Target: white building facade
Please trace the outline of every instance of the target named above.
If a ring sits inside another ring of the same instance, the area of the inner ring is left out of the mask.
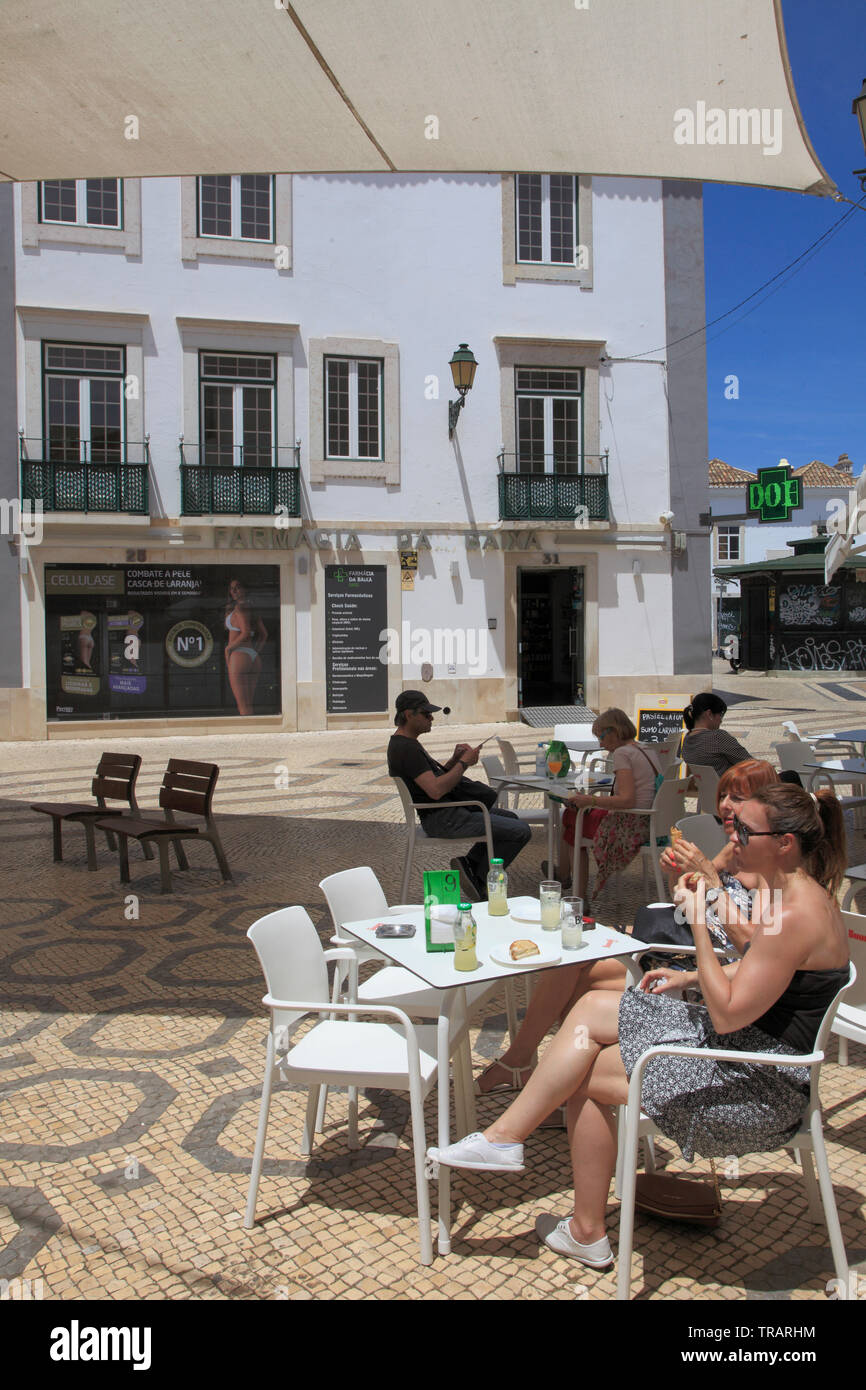
[[[0,208],[0,236],[13,243],[21,524],[10,585],[20,584],[18,664],[7,652],[0,702],[4,738],[102,734],[107,719],[136,732],[330,728],[383,723],[400,688],[419,685],[463,722],[516,718],[521,707],[618,704],[631,711],[637,691],[696,690],[709,680],[708,540],[696,517],[706,506],[706,388],[703,354],[664,350],[705,321],[700,186],[579,176],[229,175],[217,178],[65,181],[17,187]],[[467,342],[479,366],[452,438],[448,437],[449,357]]]

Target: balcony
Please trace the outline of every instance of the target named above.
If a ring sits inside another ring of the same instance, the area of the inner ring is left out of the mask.
[[[608,496],[608,455],[583,456],[583,466],[594,466],[598,471],[565,471],[571,467],[555,456],[546,455],[534,457],[529,465],[518,455],[499,452],[499,515],[501,520],[540,520],[605,521],[609,519]]]
[[[257,452],[253,456],[241,446],[219,451],[220,462],[210,458],[218,452],[207,449],[207,462],[199,462],[199,447],[180,442],[181,510],[183,516],[228,515],[274,515],[278,506],[285,509],[283,516],[300,517],[300,444]],[[291,463],[281,461],[287,457],[291,457]]]
[[[21,502],[40,503],[44,512],[123,513],[148,516],[150,455],[148,439],[141,443],[27,438],[19,432]]]

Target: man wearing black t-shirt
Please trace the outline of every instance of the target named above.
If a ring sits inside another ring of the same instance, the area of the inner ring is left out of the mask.
[[[400,776],[408,787],[414,802],[433,805],[439,809],[420,812],[426,834],[444,838],[459,838],[476,834],[484,836],[484,822],[481,810],[462,806],[449,808],[447,802],[480,801],[489,809],[494,853],[507,866],[531,838],[531,828],[513,812],[495,807],[496,793],[488,785],[465,778],[466,769],[478,763],[479,748],[463,743],[457,745],[448,763],[440,764],[429,756],[419,742],[420,737],[432,728],[433,714],[442,708],[430,703],[422,691],[404,691],[397,697],[395,721],[397,728],[388,745],[388,769],[390,776]],[[462,883],[472,901],[486,900],[486,877],[489,867],[485,839],[480,839],[465,856],[451,861],[451,867],[459,869]]]

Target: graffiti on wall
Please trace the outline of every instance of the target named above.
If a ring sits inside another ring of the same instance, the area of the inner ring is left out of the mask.
[[[780,649],[780,664],[782,668],[797,671],[841,670],[866,670],[866,637],[855,636],[818,640],[810,636],[794,644],[795,640],[782,641]]]
[[[840,617],[841,587],[806,583],[789,585],[780,595],[779,612],[781,625],[789,627],[827,627],[837,625]]]

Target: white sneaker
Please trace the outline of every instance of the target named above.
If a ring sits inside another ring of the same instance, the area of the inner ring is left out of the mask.
[[[570,1218],[566,1217],[558,1222],[552,1215],[542,1215],[537,1218],[535,1227],[538,1237],[549,1248],[594,1269],[605,1269],[613,1263],[613,1256],[607,1236],[591,1244],[583,1245],[575,1240],[570,1229]]]
[[[450,1167],[489,1171],[524,1172],[523,1144],[512,1144],[505,1146],[495,1146],[479,1132],[471,1134],[451,1145],[440,1149],[432,1147],[427,1150],[428,1159]]]

